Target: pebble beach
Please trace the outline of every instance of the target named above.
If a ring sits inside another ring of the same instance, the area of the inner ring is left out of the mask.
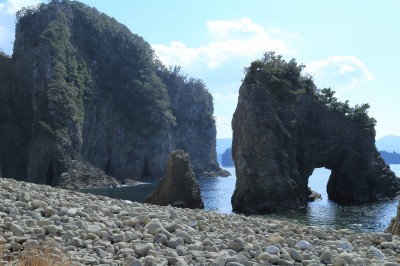
[[[365,233],[356,233],[348,229],[338,229],[303,225],[265,218],[232,214],[227,215],[199,210],[184,209],[119,200],[97,195],[87,194],[41,185],[0,178],[0,244],[2,248],[0,265],[18,265],[18,259],[22,253],[31,250],[51,249],[52,253],[61,255],[68,265],[232,265],[365,265],[400,265],[400,237],[383,232]]]

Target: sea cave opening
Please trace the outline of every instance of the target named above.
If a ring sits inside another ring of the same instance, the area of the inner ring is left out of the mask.
[[[52,163],[50,161],[47,172],[46,185],[53,185],[54,183],[54,172]]]
[[[312,190],[310,191],[316,192],[320,194],[323,200],[327,200],[328,198],[327,189],[327,185],[331,174],[331,170],[327,168],[323,167],[319,167],[314,169],[308,180],[308,187]]]

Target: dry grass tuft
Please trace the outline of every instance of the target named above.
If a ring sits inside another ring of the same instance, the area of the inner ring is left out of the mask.
[[[19,252],[18,257],[12,257],[6,265],[13,266],[67,266],[72,265],[71,260],[62,253],[60,249],[57,248],[53,245],[43,245],[42,247],[38,247],[30,249],[26,249]],[[4,251],[4,246],[0,249],[0,250]],[[2,251],[0,254],[4,254]]]

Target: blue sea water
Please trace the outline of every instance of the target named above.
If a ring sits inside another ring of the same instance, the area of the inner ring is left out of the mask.
[[[265,217],[283,220],[310,225],[324,226],[336,228],[349,228],[359,232],[382,231],[386,228],[392,217],[396,215],[398,200],[393,199],[375,202],[342,205],[328,199],[326,189],[326,185],[329,177],[330,171],[324,168],[317,168],[313,173],[309,180],[309,185],[311,189],[321,194],[323,199],[311,203],[304,209],[293,211],[289,211],[273,214],[265,215]],[[231,200],[235,185],[236,180],[234,168],[225,168],[233,174],[229,177],[198,178],[198,180],[206,210],[229,214],[232,213]],[[100,189],[80,190],[80,191],[103,195],[111,197],[140,202],[142,202],[154,189],[158,180],[149,180],[149,183],[139,185],[131,187],[127,187]],[[400,165],[390,165],[391,169],[395,172],[397,176],[400,176]]]

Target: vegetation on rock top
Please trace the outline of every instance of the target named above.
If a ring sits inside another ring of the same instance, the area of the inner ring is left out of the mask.
[[[276,55],[275,52],[268,52],[260,59],[253,61],[249,67],[245,68],[245,77],[243,81],[246,84],[262,84],[272,92],[281,101],[288,101],[297,99],[297,96],[308,94],[314,95],[316,100],[327,109],[338,113],[344,116],[360,126],[367,129],[375,134],[375,128],[376,120],[368,115],[368,110],[371,106],[367,103],[350,107],[349,101],[341,102],[334,96],[335,92],[330,88],[318,89],[314,83],[311,75],[302,73],[306,66],[302,64],[298,64],[295,59],[291,59],[289,62],[285,61],[281,55]]]

